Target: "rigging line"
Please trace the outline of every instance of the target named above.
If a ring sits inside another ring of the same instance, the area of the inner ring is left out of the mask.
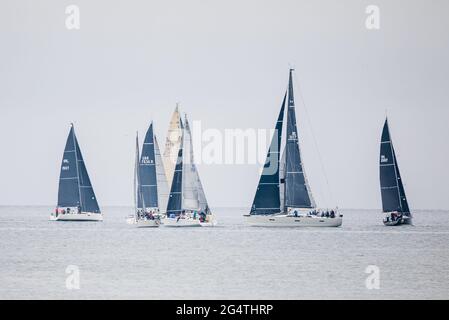
[[[310,119],[309,115],[301,89],[297,81],[296,80],[295,85],[295,86],[299,95],[302,105],[305,111],[306,119],[311,131],[312,137],[316,151],[317,152],[321,168],[327,187],[329,194],[330,200],[333,204],[333,197],[332,192],[325,168],[320,151],[319,150],[318,145]],[[325,204],[327,208],[328,207],[327,198],[324,192],[323,192]],[[295,71],[295,76],[297,77],[296,73]]]

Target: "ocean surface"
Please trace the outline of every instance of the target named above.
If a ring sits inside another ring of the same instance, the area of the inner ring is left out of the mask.
[[[216,228],[154,229],[138,229],[125,223],[125,217],[132,212],[132,208],[104,207],[105,222],[50,222],[48,218],[52,207],[0,207],[0,299],[285,299],[449,299],[449,211],[414,211],[414,226],[386,227],[382,225],[382,214],[374,210],[340,210],[344,215],[343,227],[339,228],[302,229],[298,228],[261,228],[245,226],[242,216],[247,210],[232,208],[214,209],[220,223]],[[79,289],[68,289],[65,282],[73,283],[73,274],[68,265],[79,269]]]

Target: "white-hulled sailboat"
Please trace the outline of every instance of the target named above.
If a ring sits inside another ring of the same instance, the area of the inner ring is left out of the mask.
[[[396,156],[391,137],[388,122],[386,118],[382,133],[380,148],[379,168],[380,178],[381,195],[384,215],[383,223],[387,226],[394,226],[404,224],[412,224],[412,215],[410,211],[399,169]]]
[[[253,203],[250,214],[245,216],[247,222],[253,226],[296,227],[339,227],[342,223],[342,215],[337,214],[337,209],[329,210],[317,210],[305,173],[300,151],[299,137],[297,129],[295,105],[293,91],[292,68],[289,75],[288,93],[285,94],[278,118],[274,135],[269,150]],[[283,137],[283,132],[285,105],[288,98],[286,137]],[[284,148],[281,159],[280,155],[282,146]]]
[[[140,156],[139,151],[139,146],[138,137],[136,137],[136,157],[134,186],[135,202],[135,222],[138,227],[160,227],[162,216],[160,208],[166,208],[168,197],[168,189],[160,152],[156,137],[153,130],[153,123],[151,123],[147,131]]]
[[[50,217],[50,220],[57,221],[103,221],[103,215],[100,210],[86,167],[76,136],[74,127],[72,123],[67,140],[64,152],[61,166],[59,182],[58,201],[57,207]]]
[[[168,202],[166,215],[163,221],[164,226],[169,227],[208,227],[216,225],[216,220],[214,216],[210,211],[194,159],[193,152],[193,148],[191,132],[189,123],[186,116],[184,125],[180,120],[182,131],[182,137],[175,168]]]

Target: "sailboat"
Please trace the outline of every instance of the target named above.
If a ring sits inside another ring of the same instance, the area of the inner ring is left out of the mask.
[[[253,226],[294,227],[341,227],[343,216],[337,213],[337,209],[327,210],[321,210],[317,208],[307,179],[302,161],[297,127],[292,75],[293,69],[290,68],[288,90],[284,96],[280,111],[276,122],[275,131],[271,142],[252,206],[250,214],[245,216],[248,223]],[[283,127],[286,122],[287,126],[283,136]],[[282,158],[280,155],[283,146]],[[287,112],[286,120],[284,116]],[[288,104],[285,112],[286,103]]]
[[[72,123],[67,140],[63,156],[60,172],[58,198],[58,202],[55,211],[50,215],[50,220],[59,221],[102,221],[103,217],[98,204],[87,170],[78,142],[73,124]]]
[[[170,190],[175,168],[182,137],[181,118],[179,111],[179,106],[177,103],[175,110],[172,115],[166,139],[165,148],[163,156],[163,161],[167,179],[169,185],[168,186],[169,190]]]
[[[184,123],[181,120],[180,124],[182,131],[181,143],[178,151],[178,155],[171,186],[166,215],[163,221],[164,226],[171,227],[208,227],[215,226],[217,222],[209,207],[194,159],[192,137],[190,126],[186,115]]]
[[[142,149],[142,155],[139,154],[139,146],[138,135],[136,138],[136,159],[134,184],[135,204],[135,222],[138,227],[159,227],[162,217],[160,209],[167,207],[168,195],[168,190],[167,183],[157,140],[153,130],[153,123],[151,123],[146,133]]]
[[[379,166],[381,194],[384,216],[383,223],[388,226],[394,226],[404,224],[412,224],[412,216],[410,211],[398,165],[396,156],[391,137],[389,128],[388,119],[386,119],[383,128],[380,147],[380,153]]]

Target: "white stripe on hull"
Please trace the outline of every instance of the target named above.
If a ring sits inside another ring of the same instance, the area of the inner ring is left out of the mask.
[[[310,216],[302,216],[294,217],[296,216],[278,215],[254,215],[250,216],[245,216],[245,219],[248,224],[252,226],[267,227],[341,227],[343,218],[341,216],[333,218]]]

